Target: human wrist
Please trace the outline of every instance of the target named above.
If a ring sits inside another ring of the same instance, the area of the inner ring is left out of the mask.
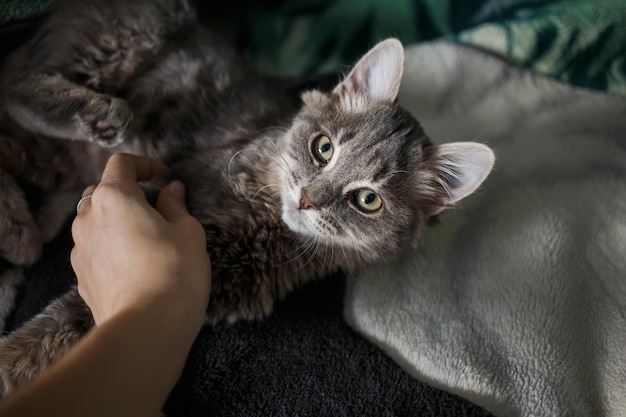
[[[195,308],[190,308],[186,305],[179,303],[171,303],[167,297],[160,302],[153,298],[148,302],[139,302],[120,311],[95,329],[107,334],[111,345],[118,343],[124,346],[122,350],[130,355],[135,355],[138,360],[151,363],[159,369],[156,375],[164,383],[174,385],[180,376],[190,350],[202,326],[204,315]]]
[[[184,297],[161,293],[156,293],[152,294],[144,294],[136,299],[131,303],[119,308],[108,320],[130,317],[139,324],[142,323],[147,326],[152,325],[164,332],[168,332],[179,337],[186,336],[186,332],[192,337],[196,336],[200,328],[204,322],[204,313],[206,309],[206,305],[202,305],[197,301],[186,300]]]
[[[84,294],[79,283],[79,291],[91,309],[96,323],[99,325],[119,314],[134,310],[144,310],[150,312],[146,316],[155,320],[166,312],[170,315],[174,314],[186,321],[190,320],[201,323],[208,304],[210,291],[210,272],[198,267],[193,272],[172,270],[164,273],[163,268],[150,271],[150,268],[142,268],[142,275],[151,279],[134,280],[129,286],[129,283],[138,272],[133,270],[129,275],[118,273],[118,281],[111,283],[115,286],[105,291],[98,291],[98,288],[83,288]],[[126,275],[128,279],[121,277]]]

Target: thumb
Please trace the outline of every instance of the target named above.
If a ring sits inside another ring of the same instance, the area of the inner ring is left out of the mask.
[[[156,209],[167,221],[173,221],[180,217],[189,216],[189,213],[185,203],[185,188],[182,182],[178,181],[173,181],[162,190],[157,199],[156,205]]]

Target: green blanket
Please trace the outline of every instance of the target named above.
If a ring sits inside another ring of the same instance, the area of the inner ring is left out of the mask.
[[[244,32],[251,34],[247,48],[252,58],[266,69],[282,75],[293,75],[332,70],[339,64],[352,62],[376,41],[388,36],[397,36],[406,44],[442,37],[465,43],[488,51],[518,65],[576,85],[626,95],[626,2],[622,0],[580,0],[576,1],[534,0],[392,0],[300,0],[286,2],[275,9],[255,10],[246,15]]]
[[[55,3],[55,0],[0,0],[0,29],[8,30],[28,22],[43,15],[50,10],[51,10]]]
[[[375,42],[389,36],[399,37],[406,45],[443,36],[488,51],[520,66],[575,85],[622,95],[626,94],[626,2],[622,0],[356,0],[232,0],[218,10],[201,4],[201,14],[228,31],[257,66],[271,74],[281,76],[302,76],[330,71],[353,62]],[[0,0],[0,24],[5,25],[38,16],[53,7],[54,0]]]

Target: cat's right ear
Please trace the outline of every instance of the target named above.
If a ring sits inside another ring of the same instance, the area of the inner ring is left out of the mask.
[[[483,182],[491,171],[495,161],[494,153],[489,147],[483,144],[471,142],[454,142],[434,146],[436,154],[432,168],[434,176],[434,187],[442,205],[434,209],[434,215],[473,193]]]
[[[379,43],[363,56],[344,80],[335,87],[333,94],[337,95],[344,107],[348,106],[348,110],[363,110],[366,105],[372,103],[393,103],[397,97],[403,72],[404,58],[404,50],[402,44],[396,39],[390,38]]]

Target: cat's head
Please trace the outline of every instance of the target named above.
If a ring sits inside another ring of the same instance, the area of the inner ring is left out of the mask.
[[[488,175],[494,163],[494,153],[485,145],[473,143],[432,144],[415,118],[396,104],[403,68],[404,52],[399,40],[389,39],[378,44],[362,58],[344,80],[329,93],[310,91],[302,94],[303,106],[287,135],[286,149],[282,151],[281,198],[283,221],[294,231],[324,244],[353,249],[367,260],[416,243],[426,220],[472,193]]]

